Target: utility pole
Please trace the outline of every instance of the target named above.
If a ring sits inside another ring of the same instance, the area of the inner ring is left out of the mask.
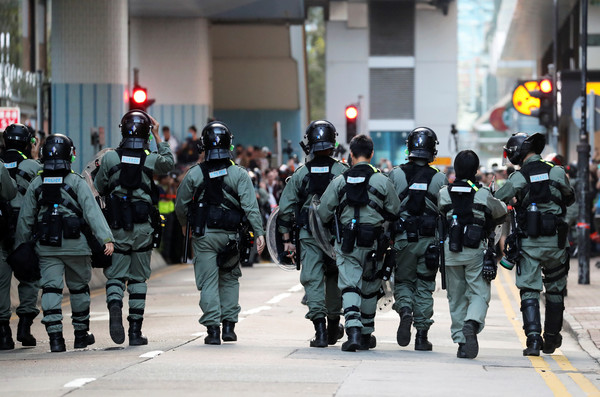
[[[588,0],[581,0],[581,92],[582,102],[581,115],[580,141],[577,147],[578,157],[578,176],[580,191],[579,200],[580,200],[578,221],[577,225],[578,245],[578,284],[590,284],[589,266],[590,260],[590,219],[591,203],[589,199],[589,191],[590,187],[589,178],[589,167],[590,149],[589,138],[587,128],[587,94],[586,90],[587,82],[587,34]]]

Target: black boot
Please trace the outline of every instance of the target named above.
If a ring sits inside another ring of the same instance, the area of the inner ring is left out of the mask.
[[[220,333],[220,327],[218,326],[207,326],[207,335],[204,340],[205,345],[206,344],[215,345],[219,345],[221,344]]]
[[[329,345],[334,345],[337,341],[343,337],[344,331],[343,327],[340,323],[340,318],[341,317],[337,316],[332,318],[328,318],[327,323],[327,341]]]
[[[550,302],[546,300],[545,318],[543,340],[543,352],[546,354],[551,354],[562,345],[562,337],[560,333],[562,327],[564,306],[563,302]]]
[[[50,346],[51,352],[65,352],[66,350],[65,340],[64,340],[62,332],[56,332],[54,333],[50,333],[48,334],[50,339],[49,344],[50,342]]]
[[[361,331],[360,327],[350,327],[346,329],[346,333],[348,337],[348,340],[342,344],[341,351],[349,351],[354,352],[361,347]]]
[[[125,334],[122,319],[122,301],[114,300],[108,303],[109,317],[109,330],[111,338],[114,343],[121,344],[125,341]]]
[[[401,346],[406,346],[410,343],[411,337],[411,328],[413,320],[412,311],[409,307],[402,307],[400,310],[400,323],[397,332],[397,343]]]
[[[223,320],[223,325],[222,340],[225,341],[237,341],[237,336],[235,332],[234,333],[235,323],[227,320]]]
[[[422,351],[431,351],[432,349],[432,345],[428,340],[428,330],[419,330],[417,329],[415,340],[415,350]]]
[[[86,347],[95,343],[95,338],[93,334],[89,333],[88,334],[88,330],[75,330],[74,333],[75,337],[74,346],[75,349],[87,348]]]
[[[0,350],[10,350],[14,349],[14,342],[12,337],[12,333],[10,328],[9,321],[2,321],[0,324]]]
[[[131,346],[148,345],[148,340],[141,332],[143,319],[134,319],[128,318],[129,326],[128,334],[129,340],[129,345]]]
[[[361,345],[358,350],[367,350],[372,349],[376,347],[376,338],[374,335],[370,334],[362,334],[361,337]]]
[[[31,326],[36,315],[23,315],[19,316],[19,320],[17,332],[17,341],[21,342],[23,346],[36,346],[36,341],[35,337],[31,333]]]
[[[464,336],[466,340],[462,349],[466,357],[464,358],[473,358],[477,357],[479,348],[477,338],[477,333],[479,329],[479,323],[473,320],[467,320],[463,326],[462,331]]]
[[[541,336],[541,325],[539,305],[538,299],[526,299],[521,302],[521,310],[524,324],[523,328],[527,337],[527,348],[523,350],[523,356],[539,356],[543,343]]]
[[[327,331],[326,322],[325,318],[314,319],[313,321],[315,332],[315,338],[310,341],[310,347],[328,347],[328,336]]]
[[[457,357],[460,358],[468,358],[464,350],[464,343],[459,343],[459,346],[457,352]]]

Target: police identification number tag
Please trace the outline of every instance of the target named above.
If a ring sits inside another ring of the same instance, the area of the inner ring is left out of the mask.
[[[63,182],[63,177],[44,177],[43,180],[43,184],[62,184]]]
[[[210,172],[209,171],[209,176],[211,179],[227,175],[228,173],[226,168],[224,169],[218,170]]]
[[[123,163],[137,165],[139,165],[141,161],[140,157],[122,156],[121,161]]]
[[[365,181],[365,177],[348,177],[347,179],[347,183],[353,184],[357,184],[362,183]]]
[[[546,172],[545,174],[532,175],[530,178],[530,180],[532,183],[536,182],[540,182],[544,181],[549,180],[549,176]]]
[[[425,191],[428,189],[428,185],[425,183],[413,183],[409,188],[410,190],[414,190]]]
[[[471,192],[472,188],[471,187],[459,186],[454,186],[451,188],[451,192],[463,193],[467,193]]]
[[[329,173],[329,167],[327,166],[323,166],[325,167],[311,167],[311,173]]]
[[[7,163],[5,164],[5,168],[10,169],[12,169],[17,167],[17,162],[10,162],[12,163]]]

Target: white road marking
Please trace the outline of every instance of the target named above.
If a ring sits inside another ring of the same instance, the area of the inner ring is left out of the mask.
[[[275,296],[265,303],[270,304],[276,304],[288,297],[291,296],[291,293],[282,293],[280,294]]]
[[[243,315],[241,316],[246,316],[258,313],[262,311],[269,310],[272,308],[269,306],[261,306],[259,307],[245,311],[239,314]]]
[[[93,315],[93,313],[91,313],[90,316],[90,321],[94,322],[97,321],[108,321],[109,319],[109,314],[107,313],[97,315]]]
[[[163,351],[158,350],[156,351],[151,351],[143,354],[138,357],[142,358],[153,358],[163,353]]]
[[[63,387],[68,388],[77,388],[81,387],[86,384],[92,382],[96,380],[96,378],[78,378],[65,384]]]
[[[196,332],[198,333],[191,334],[191,336],[196,337],[200,337],[205,335],[207,333],[205,332]]]
[[[298,283],[300,284],[298,284],[294,286],[289,289],[288,288],[288,292],[300,292],[303,288],[302,284]]]

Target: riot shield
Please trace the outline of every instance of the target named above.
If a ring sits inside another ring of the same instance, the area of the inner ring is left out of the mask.
[[[394,301],[392,280],[388,280],[386,281],[382,281],[381,290],[384,294],[381,298],[378,299],[377,304],[377,308],[378,312],[383,313],[388,312],[392,308]]]
[[[101,163],[102,158],[111,148],[105,148],[98,152],[95,156],[84,168],[82,172],[82,176],[83,176],[99,204],[104,209],[104,204],[103,200],[100,196],[94,185],[94,179],[98,169]]]
[[[320,203],[320,199],[318,195],[315,194],[312,199],[309,209],[309,226],[313,237],[319,247],[326,255],[335,260],[336,254],[333,245],[333,237],[330,232],[323,224],[317,213],[317,208]]]
[[[293,263],[291,259],[283,249],[284,245],[282,241],[281,235],[277,230],[277,219],[279,212],[279,207],[276,207],[269,217],[266,227],[266,244],[270,255],[274,263],[284,270],[291,271],[297,269],[296,264]]]

